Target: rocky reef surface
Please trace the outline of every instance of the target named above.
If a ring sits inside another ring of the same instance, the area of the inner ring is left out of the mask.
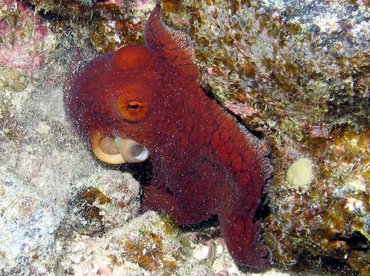
[[[264,215],[264,239],[271,249],[275,268],[286,273],[327,273],[368,275],[370,271],[369,256],[369,185],[370,175],[369,82],[370,18],[368,2],[344,0],[328,1],[311,0],[297,1],[274,0],[266,1],[218,1],[166,0],[161,2],[165,21],[173,28],[188,33],[193,41],[195,61],[201,69],[200,82],[228,110],[238,116],[271,145],[275,179],[268,190],[269,208]],[[215,226],[195,232],[180,230],[173,225],[170,218],[159,216],[153,212],[138,215],[140,191],[138,183],[131,175],[101,164],[93,157],[71,129],[64,112],[63,99],[63,86],[71,71],[81,61],[128,44],[143,42],[142,35],[145,20],[157,2],[148,0],[114,1],[29,0],[25,1],[3,0],[0,9],[0,154],[0,273],[8,275],[87,275],[92,274],[109,275],[132,274],[244,275],[234,265]],[[268,272],[274,275],[281,273],[274,270]]]

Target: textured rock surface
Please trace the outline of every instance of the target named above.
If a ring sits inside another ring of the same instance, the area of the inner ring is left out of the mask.
[[[341,271],[356,270],[364,274],[368,273],[369,223],[369,193],[367,184],[369,180],[369,61],[370,51],[369,34],[370,28],[368,3],[361,1],[247,1],[207,1],[206,5],[190,0],[176,6],[175,1],[166,1],[170,20],[174,26],[188,31],[195,42],[195,56],[199,66],[204,69],[201,75],[203,85],[215,93],[217,98],[230,110],[241,117],[252,129],[261,130],[272,146],[275,165],[275,179],[270,191],[271,214],[267,219],[265,237],[274,252],[276,264],[305,270],[307,262],[311,265],[327,267]],[[287,179],[288,168],[296,161],[308,157],[311,168],[301,168],[314,173],[305,187],[292,185]]]

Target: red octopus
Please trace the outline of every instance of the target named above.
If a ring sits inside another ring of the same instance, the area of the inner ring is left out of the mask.
[[[171,34],[161,21],[159,6],[152,13],[147,23],[145,34],[146,45],[125,46],[116,52],[103,55],[92,60],[77,73],[66,91],[66,107],[72,123],[79,133],[91,147],[97,158],[108,163],[141,162],[149,158],[152,165],[152,176],[149,184],[143,187],[142,210],[153,210],[171,215],[178,225],[199,224],[217,215],[220,225],[220,229],[229,251],[238,266],[260,270],[270,265],[270,256],[268,248],[260,242],[261,225],[254,219],[263,195],[264,188],[270,177],[270,166],[267,147],[242,126],[213,100],[208,97],[198,82],[198,69],[192,60],[191,54],[175,43]]]

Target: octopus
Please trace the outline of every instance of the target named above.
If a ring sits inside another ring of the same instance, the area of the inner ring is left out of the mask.
[[[162,22],[160,7],[156,7],[150,16],[145,28],[145,45],[131,45],[121,48],[115,52],[102,55],[91,60],[76,72],[68,83],[65,95],[66,110],[72,125],[89,146],[96,157],[103,162],[113,164],[150,162],[152,168],[150,181],[142,187],[141,207],[143,211],[152,210],[170,215],[178,225],[197,225],[213,217],[217,217],[221,233],[227,247],[236,264],[241,268],[252,270],[260,270],[270,266],[271,260],[269,249],[262,241],[261,235],[262,227],[256,215],[271,176],[271,170],[268,147],[204,92],[198,81],[199,70],[192,58],[191,50],[180,45],[174,38],[173,32]]]

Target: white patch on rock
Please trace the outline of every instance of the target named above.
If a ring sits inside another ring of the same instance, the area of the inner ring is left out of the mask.
[[[307,158],[299,158],[289,167],[287,172],[286,179],[289,186],[292,187],[305,189],[309,188],[310,185],[314,177],[313,166],[311,159]]]

